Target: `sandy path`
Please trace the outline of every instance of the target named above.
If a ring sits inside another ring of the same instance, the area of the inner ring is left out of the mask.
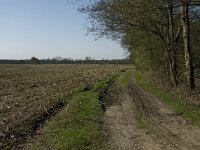
[[[111,106],[106,109],[104,120],[104,127],[106,132],[112,149],[119,150],[200,150],[200,129],[197,127],[186,121],[180,116],[179,116],[171,109],[156,98],[144,91],[133,82],[132,82],[129,90],[123,88],[118,85],[114,85],[110,90],[108,94],[109,98],[112,102]],[[137,121],[135,115],[136,106],[143,112],[147,125],[147,127],[143,129],[137,129]]]

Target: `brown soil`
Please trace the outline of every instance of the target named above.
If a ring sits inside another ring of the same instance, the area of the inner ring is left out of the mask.
[[[0,65],[0,133],[0,149],[9,149],[14,148],[23,143],[27,141],[27,136],[29,140],[29,135],[35,135],[35,131],[39,127],[43,125],[43,122],[68,103],[68,100],[75,92],[83,87],[87,90],[94,85],[98,81],[111,76],[115,74],[122,69],[128,68],[130,66],[120,65],[79,65],[75,65],[59,64],[55,65]]]
[[[190,122],[185,120],[178,114],[170,108],[165,104],[150,94],[141,89],[133,80],[128,89],[123,88],[118,85],[114,85],[109,91],[108,96],[112,103],[106,110],[104,120],[104,127],[112,149],[119,150],[200,150],[200,128],[195,126]],[[141,111],[146,124],[146,128],[142,129],[137,128],[137,122],[135,113],[137,107],[137,111]]]

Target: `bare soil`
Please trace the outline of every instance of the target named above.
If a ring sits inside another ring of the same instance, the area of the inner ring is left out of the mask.
[[[96,84],[97,81],[102,80],[115,74],[123,69],[123,70],[129,66],[121,65],[89,65],[91,64],[83,65],[70,65],[66,64],[48,65],[33,65],[0,65],[0,133],[0,149],[9,149],[14,148],[22,143],[24,143],[29,135],[34,135],[39,126],[43,126],[43,122],[57,112],[57,110],[61,110],[61,107],[68,104],[70,97],[78,90],[83,88],[87,90],[91,87]]]
[[[132,80],[130,84],[128,89],[124,88],[117,84],[111,87],[108,94],[108,97],[112,103],[107,107],[104,118],[104,128],[108,138],[111,148],[117,150],[200,150],[200,128],[194,125],[190,122],[184,119],[181,115],[176,113],[175,111],[152,95],[146,92],[142,89]],[[143,115],[146,127],[140,130],[137,126],[136,111],[140,111]]]

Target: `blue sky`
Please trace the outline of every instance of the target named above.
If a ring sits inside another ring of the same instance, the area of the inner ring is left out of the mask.
[[[77,11],[77,6],[81,4],[74,5],[69,3],[70,0],[0,0],[0,59],[24,59],[29,58],[33,56],[40,58],[51,58],[57,56],[76,59],[85,58],[86,56],[90,56],[97,59],[101,59],[124,58],[124,52],[118,43],[111,40],[105,39],[100,39],[96,41],[92,35],[86,36],[86,31],[84,28],[84,24],[86,24],[86,20],[84,15]]]

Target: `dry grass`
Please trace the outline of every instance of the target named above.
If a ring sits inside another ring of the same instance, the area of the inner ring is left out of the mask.
[[[0,65],[0,119],[0,145],[7,135],[15,141],[16,135],[22,134],[26,134],[32,131],[32,126],[35,121],[39,117],[46,111],[54,106],[60,102],[67,103],[68,98],[76,91],[81,89],[85,87],[89,87],[93,85],[98,81],[110,76],[123,69],[128,66],[116,65]]]

